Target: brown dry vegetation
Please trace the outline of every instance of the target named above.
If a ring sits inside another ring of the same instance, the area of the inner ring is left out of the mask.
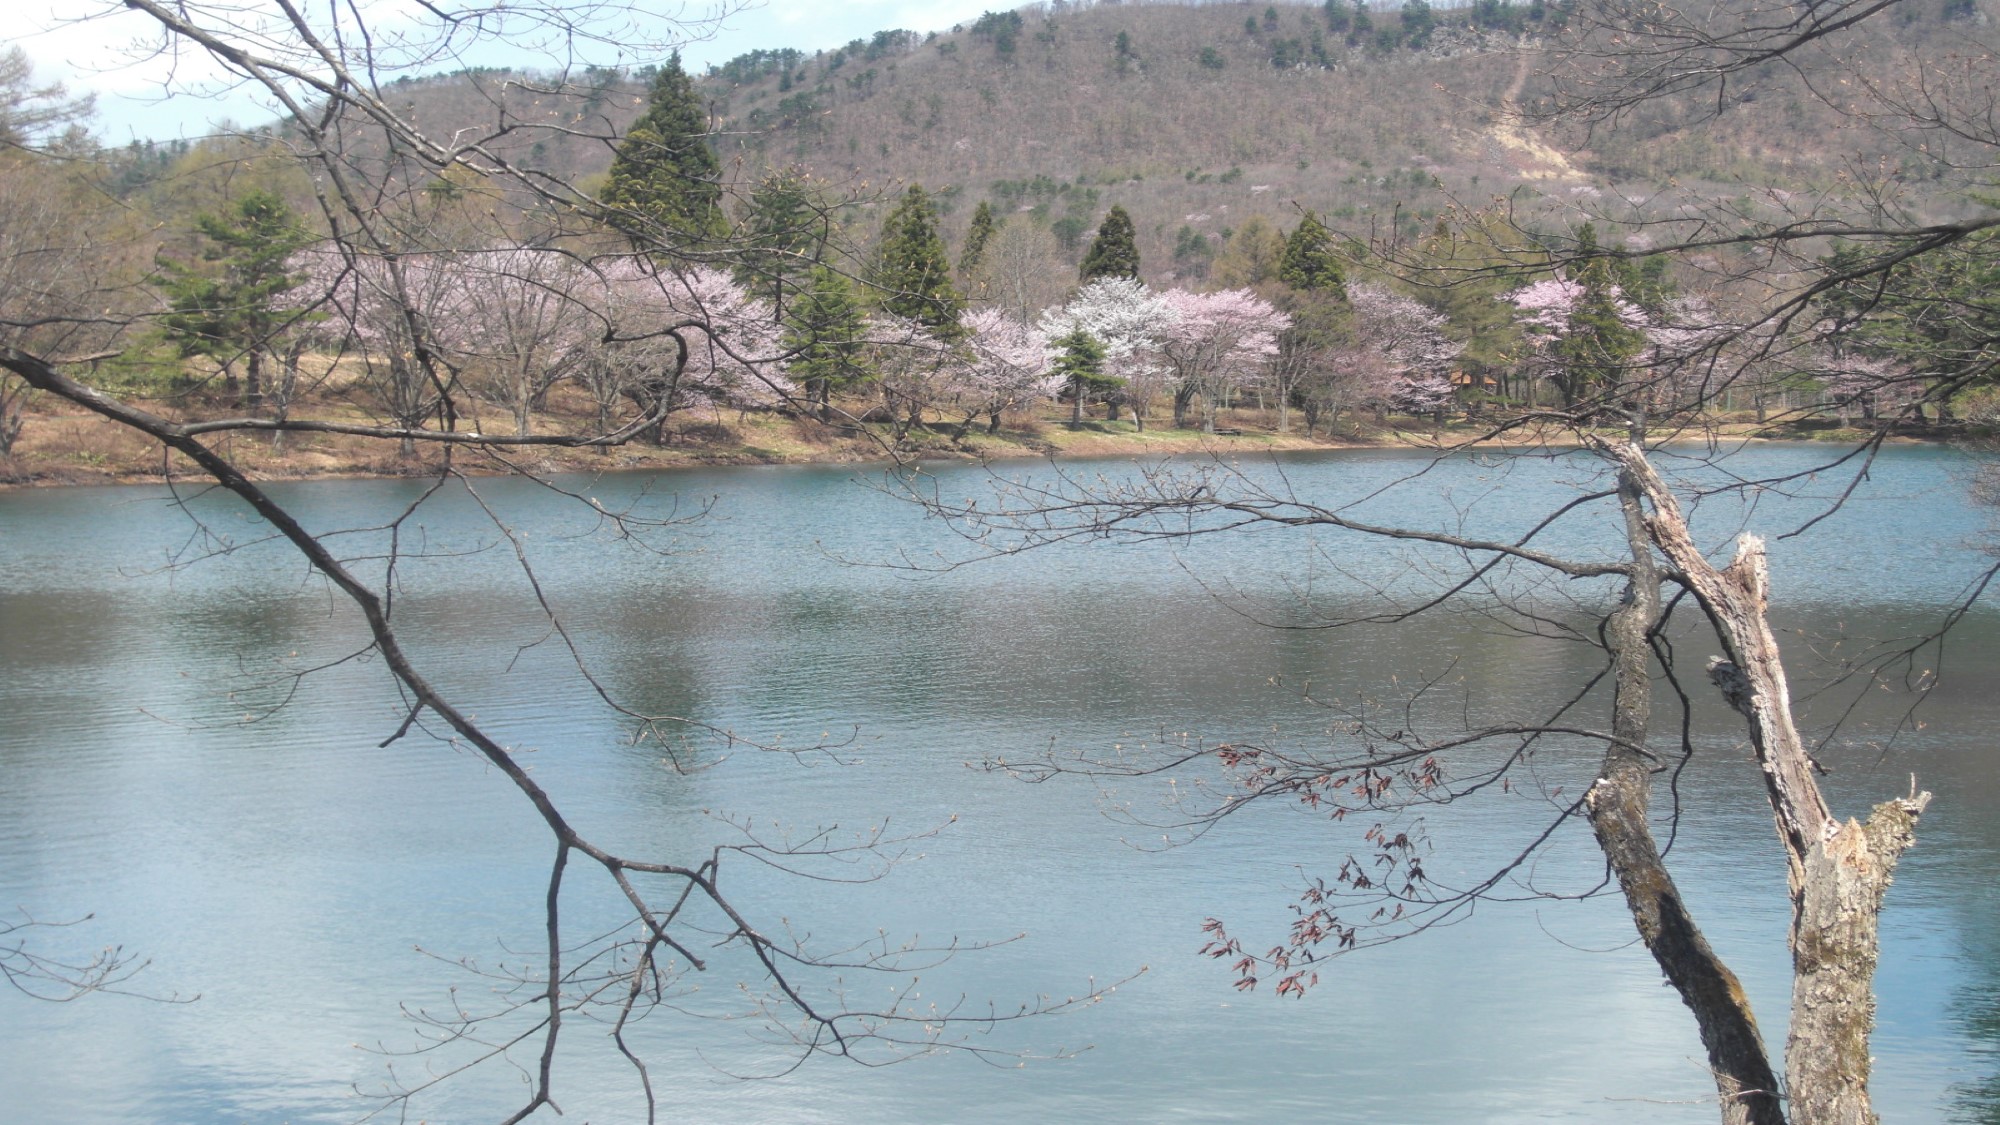
[[[523,465],[538,472],[656,470],[705,465],[882,461],[889,446],[866,432],[822,425],[809,419],[763,412],[725,412],[677,417],[665,446],[635,444],[600,453],[591,450],[544,448],[516,457],[513,466],[480,453],[458,452],[459,466],[473,473],[504,472]],[[1217,438],[1194,431],[1157,430],[1135,435],[1127,425],[1088,424],[1077,432],[1064,427],[1053,406],[1048,411],[1007,417],[999,435],[976,432],[954,443],[940,426],[918,442],[915,455],[923,458],[998,459],[1022,457],[1163,454],[1205,449],[1268,450],[1332,448],[1397,440],[1389,431],[1338,440],[1275,434],[1245,412],[1227,423],[1245,431],[1240,436]],[[71,410],[33,411],[12,456],[0,458],[0,486],[140,482],[193,473],[182,457],[163,458],[163,449],[98,416]],[[422,475],[436,470],[441,452],[428,446],[418,459],[403,460],[381,442],[339,435],[295,434],[283,453],[273,453],[267,440],[238,434],[227,439],[227,453],[256,479]],[[540,417],[541,425],[584,432],[594,418],[583,403],[572,413],[553,411]],[[312,411],[316,417],[343,418],[342,410]]]
[[[937,423],[906,440],[901,456],[932,460],[1160,456],[1187,453],[1243,454],[1376,447],[1424,448],[1474,439],[1482,428],[1461,417],[1439,429],[1428,420],[1395,415],[1379,422],[1364,414],[1344,417],[1334,433],[1277,432],[1275,411],[1244,406],[1219,413],[1220,435],[1155,426],[1140,434],[1130,421],[1087,420],[1080,429],[1069,426],[1066,406],[1049,403],[1004,415],[1000,433],[987,435],[982,424],[956,440],[949,425]],[[637,442],[605,451],[545,447],[513,452],[456,451],[456,466],[473,474],[499,474],[526,468],[541,473],[667,470],[710,465],[883,462],[892,444],[881,427],[825,424],[785,412],[700,409],[674,415],[665,446]],[[32,407],[12,456],[0,456],[0,487],[134,483],[200,475],[181,457],[100,416],[44,400]],[[279,453],[265,436],[238,433],[219,439],[225,453],[255,479],[412,476],[436,472],[445,450],[425,445],[415,459],[398,458],[393,446],[374,439],[334,434],[292,433]],[[593,431],[594,407],[581,393],[566,387],[550,394],[548,409],[536,415],[537,432],[583,434]],[[294,417],[357,423],[380,420],[337,392],[302,404]],[[1850,431],[1827,431],[1813,435],[1767,430],[1750,413],[1715,418],[1714,433],[1736,437],[1854,437]],[[147,407],[175,421],[233,413],[204,395],[188,395]],[[1510,435],[1504,444],[1563,444],[1559,437],[1527,430]],[[501,411],[486,421],[503,431],[512,423]],[[480,418],[468,418],[464,429],[477,430]],[[859,415],[867,402],[846,403]]]
[[[805,51],[801,66],[734,83],[719,69],[705,83],[716,121],[715,146],[736,185],[751,185],[773,167],[803,167],[857,202],[846,213],[857,241],[870,239],[880,218],[875,201],[914,181],[937,193],[955,241],[979,200],[1053,224],[1071,216],[1089,230],[1113,203],[1132,212],[1148,280],[1172,280],[1177,234],[1188,225],[1220,249],[1223,235],[1256,215],[1290,227],[1302,207],[1363,242],[1414,237],[1454,202],[1481,207],[1504,195],[1531,226],[1564,227],[1593,209],[1621,215],[1667,214],[1692,199],[1757,201],[1767,193],[1850,194],[1883,177],[1923,178],[1937,161],[1855,117],[1754,72],[1731,89],[1725,106],[1665,98],[1596,130],[1512,130],[1495,110],[1506,103],[1531,111],[1547,94],[1538,39],[1464,27],[1464,12],[1439,5],[1441,25],[1424,50],[1347,47],[1339,34],[1322,35],[1332,66],[1273,67],[1274,45],[1327,30],[1320,5],[1277,4],[1278,24],[1247,33],[1244,20],[1263,6],[1146,3],[1029,5],[1011,55],[969,28]],[[608,167],[614,139],[645,104],[644,83],[600,69],[560,80],[494,72],[400,83],[401,107],[430,135],[501,119],[566,127],[568,135],[530,129],[535,141],[495,149],[564,181],[588,182]],[[1915,72],[1915,60],[1937,53],[1953,33],[1934,10],[1909,12],[1882,37],[1844,49],[1878,75]],[[1391,9],[1374,15],[1378,29],[1398,20]]]
[[[1088,421],[1079,429],[1067,425],[1067,407],[1048,403],[1005,415],[1000,433],[987,434],[982,425],[955,439],[950,426],[939,422],[906,440],[901,456],[934,459],[1160,455],[1197,451],[1261,452],[1429,443],[1439,432],[1420,420],[1393,417],[1379,426],[1364,418],[1344,418],[1336,434],[1277,433],[1275,412],[1246,407],[1221,413],[1222,436],[1157,427],[1136,433],[1131,422]],[[882,461],[892,445],[879,426],[828,425],[790,413],[703,408],[673,415],[664,446],[636,442],[608,450],[551,448],[497,454],[515,459],[511,464],[463,449],[456,454],[460,467],[477,474],[526,467],[539,472],[671,469],[699,465]],[[192,472],[183,459],[99,416],[47,400],[34,404],[12,455],[0,458],[0,486],[139,482]],[[399,476],[435,471],[443,450],[426,446],[419,458],[405,460],[379,440],[335,434],[289,433],[279,453],[265,436],[239,433],[224,437],[228,455],[257,479]],[[553,391],[536,420],[536,432],[585,434],[594,430],[594,407],[583,393],[566,386]],[[380,421],[336,384],[295,411],[294,418],[367,424]],[[148,408],[176,421],[234,413],[205,392],[149,403]],[[466,417],[463,430],[509,429],[512,419],[502,411],[489,418]],[[845,403],[859,416],[868,402]]]

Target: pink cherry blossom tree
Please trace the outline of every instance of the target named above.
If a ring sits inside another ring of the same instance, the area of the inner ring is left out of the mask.
[[[1319,362],[1298,384],[1298,393],[1309,437],[1323,420],[1330,435],[1344,411],[1360,408],[1386,409],[1402,382],[1401,374],[1384,353],[1350,339],[1327,348],[1318,358]]]
[[[518,435],[529,435],[531,411],[558,381],[573,377],[594,397],[603,430],[620,396],[634,400],[658,440],[668,414],[698,400],[741,408],[767,407],[787,400],[794,390],[779,368],[779,329],[771,306],[749,295],[723,272],[703,267],[667,270],[643,256],[623,255],[586,261],[564,250],[519,247],[377,256],[310,251],[297,261],[306,279],[293,299],[329,315],[326,328],[360,351],[368,383],[396,426],[415,429],[460,388],[509,409]]]
[[[1765,399],[1776,380],[1762,377],[1787,366],[1779,349],[1722,315],[1710,295],[1697,293],[1675,297],[1665,302],[1657,315],[1646,317],[1641,326],[1648,344],[1640,357],[1646,374],[1644,397],[1653,411],[1670,410],[1714,400],[1726,391],[1726,383],[1749,381],[1762,419]]]
[[[1398,410],[1416,417],[1430,417],[1441,424],[1446,413],[1456,400],[1455,388],[1448,375],[1437,373],[1404,372],[1399,375],[1391,400],[1393,406]]]
[[[1214,433],[1217,413],[1235,389],[1248,383],[1278,351],[1278,336],[1291,324],[1291,318],[1247,288],[1204,293],[1171,290],[1164,296],[1177,315],[1160,347],[1175,375],[1174,409],[1176,427],[1185,427],[1188,407],[1197,396],[1201,401],[1203,430]]]
[[[1602,381],[1629,371],[1645,345],[1648,319],[1644,311],[1625,298],[1618,286],[1604,279],[1597,290],[1580,278],[1547,277],[1500,297],[1511,304],[1532,348],[1536,375],[1558,386],[1566,405],[1574,402],[1593,380]]]
[[[1352,347],[1369,356],[1368,366],[1378,378],[1369,389],[1369,401],[1379,409],[1389,406],[1419,414],[1441,415],[1454,399],[1450,376],[1453,363],[1465,348],[1446,334],[1447,318],[1414,299],[1379,286],[1364,283],[1351,286],[1348,294],[1354,311]]]
[[[1561,277],[1550,277],[1541,279],[1504,295],[1504,299],[1515,307],[1517,318],[1526,332],[1540,339],[1551,339],[1568,331],[1571,314],[1583,293],[1583,284]]]
[[[435,256],[428,266],[443,273],[440,283],[448,297],[435,328],[460,361],[469,387],[477,397],[510,410],[518,437],[532,434],[532,412],[551,388],[583,366],[592,322],[580,285],[587,275],[584,265],[571,255],[548,249],[513,247]]]
[[[795,389],[781,371],[779,333],[775,311],[718,270],[699,267],[670,271],[644,256],[626,255],[593,262],[593,292],[600,322],[577,371],[577,379],[594,398],[602,426],[621,397],[633,400],[644,415],[656,418],[655,440],[663,440],[665,420],[674,412],[699,402],[742,409],[767,407],[789,400]]]
[[[1822,354],[1811,373],[1817,378],[1843,426],[1849,425],[1857,409],[1862,418],[1872,420],[1886,414],[1893,415],[1911,408],[1923,399],[1926,388],[1924,380],[1905,366],[1889,358],[1847,353],[1829,353]]]
[[[924,412],[954,398],[964,386],[962,381],[966,360],[963,351],[944,341],[919,322],[880,311],[865,322],[866,346],[877,389],[883,399],[880,418],[890,424],[892,441],[897,448],[904,447],[910,434],[922,426]]]
[[[722,270],[701,267],[661,275],[659,285],[668,319],[685,319],[698,327],[689,334],[690,356],[685,385],[714,404],[748,408],[770,408],[792,400],[798,391],[781,369],[780,327],[773,304],[752,295]]]
[[[358,351],[362,362],[362,383],[395,430],[416,431],[436,414],[452,415],[449,403],[459,390],[460,366],[452,341],[463,296],[441,254],[380,255],[343,246],[306,249],[292,262],[292,270],[303,279],[286,296],[302,310],[325,314],[320,329],[338,348]],[[414,457],[414,439],[407,433],[399,441],[399,456]]]
[[[612,415],[622,401],[632,400],[642,415],[656,420],[647,430],[655,445],[664,440],[666,419],[673,411],[684,408],[693,398],[683,390],[682,377],[688,356],[683,323],[673,320],[656,265],[648,258],[624,256],[593,262],[591,284],[600,298],[591,305],[599,315],[574,379],[590,395],[596,407],[600,432],[610,429]]]
[[[1050,372],[1055,350],[1039,326],[1026,324],[996,307],[969,312],[963,320],[964,331],[963,354],[956,373],[960,389],[960,403],[966,410],[966,421],[957,428],[961,439],[973,419],[982,413],[988,417],[987,433],[997,432],[1003,411],[1033,400],[1054,397],[1061,381]]]

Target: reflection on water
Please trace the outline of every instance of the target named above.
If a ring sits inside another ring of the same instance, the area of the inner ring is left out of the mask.
[[[1437,616],[1421,629],[1271,630],[1250,616],[1302,621],[1294,594],[1308,579],[1323,611],[1373,588],[1421,592],[1428,560],[1341,535],[1243,535],[1164,550],[1090,544],[937,574],[844,564],[958,550],[944,530],[838,468],[679,473],[651,501],[716,504],[663,555],[614,538],[545,491],[502,480],[477,485],[523,539],[600,682],[632,707],[791,744],[854,738],[835,759],[701,751],[713,768],[677,773],[603,706],[535,616],[503,538],[462,496],[440,495],[402,529],[396,619],[428,673],[529,761],[587,832],[618,848],[685,856],[728,833],[715,812],[791,828],[949,825],[880,883],[835,886],[748,872],[767,916],[827,937],[1011,942],[925,972],[925,995],[1010,1005],[1149,970],[1083,1014],[1007,1028],[997,1045],[1060,1058],[1000,1069],[952,1056],[872,1071],[823,1060],[769,1083],[727,1079],[775,1062],[747,1025],[660,1018],[645,1030],[671,1117],[704,1121],[1138,1120],[1707,1121],[1700,1043],[1613,901],[1495,904],[1464,924],[1337,963],[1303,1003],[1233,992],[1223,969],[1192,956],[1210,914],[1246,934],[1276,936],[1301,877],[1339,863],[1354,835],[1289,809],[1254,809],[1193,846],[1165,850],[1140,821],[1163,811],[1157,784],[1029,786],[965,763],[1156,741],[1164,734],[1323,740],[1334,717],[1301,696],[1394,698],[1398,684],[1448,672],[1443,695],[1490,717],[1533,715],[1592,665],[1587,648],[1501,631],[1476,614]],[[52,918],[97,915],[64,941],[121,942],[152,958],[148,986],[202,998],[176,1007],[99,996],[69,1007],[0,1001],[0,1097],[22,1121],[347,1121],[385,1079],[379,1046],[412,1043],[398,1004],[435,1005],[482,987],[452,961],[533,949],[549,847],[513,791],[469,755],[420,737],[381,747],[402,711],[348,610],[222,496],[194,506],[232,551],[174,568],[189,524],[149,488],[0,494],[0,902]],[[1885,924],[1877,1094],[1888,1121],[1990,1120],[2000,1109],[2000,890],[2000,772],[1994,769],[2000,622],[1981,610],[1951,640],[1922,727],[1887,740],[1908,700],[1868,697],[1827,751],[1835,806],[1852,813],[1903,789],[1912,770],[1940,794],[1892,894]],[[1921,634],[1982,565],[1986,516],[1963,501],[1963,462],[1942,450],[1889,450],[1858,503],[1772,552],[1780,620],[1800,682],[1871,637]],[[1755,778],[1729,726],[1705,718],[1675,795],[1683,811],[1674,857],[1698,916],[1746,981],[1775,1039],[1786,1002],[1784,871]],[[1505,530],[1525,528],[1555,497],[1602,484],[1584,459],[1461,462],[1427,475],[1419,496],[1359,505],[1358,517],[1455,524],[1468,507]],[[1434,873],[1466,877],[1525,843],[1549,814],[1540,797],[1518,794],[1434,814]],[[1325,503],[1366,494],[1422,465],[1406,455],[1339,454],[1244,470]],[[278,489],[317,528],[379,523],[421,492],[408,482],[321,482]],[[571,1118],[630,1120],[636,1092],[586,1028],[560,1062]],[[519,1074],[497,1065],[446,1086],[419,1110],[440,1121],[490,1119],[519,1097]],[[1781,531],[1810,505],[1770,494],[1701,505],[1701,533],[1720,550],[1739,526]],[[1576,892],[1603,874],[1586,833],[1569,832],[1530,875],[1536,888]],[[1553,746],[1536,768],[1549,789],[1588,780],[1589,752]],[[1770,447],[1747,456],[1758,475],[1804,467],[1818,451]],[[1550,532],[1552,547],[1611,550],[1586,520]],[[986,486],[978,469],[939,469],[938,487],[970,495]],[[725,963],[688,1003],[698,1010],[732,995]],[[351,556],[380,555],[382,534],[341,536]],[[588,487],[613,503],[641,482],[608,478]],[[1827,724],[1850,702],[1829,693],[1807,715]],[[1189,575],[1226,582],[1234,600],[1219,606]],[[591,890],[572,904],[580,921],[605,908]]]

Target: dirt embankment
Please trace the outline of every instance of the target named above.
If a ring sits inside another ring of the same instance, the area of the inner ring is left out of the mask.
[[[454,447],[450,454],[457,466],[473,473],[660,470],[716,465],[887,461],[898,455],[922,460],[1156,455],[1216,449],[1250,451],[1322,449],[1411,443],[1427,436],[1384,429],[1362,434],[1344,425],[1339,437],[1305,435],[1295,420],[1293,432],[1278,434],[1267,419],[1245,415],[1225,418],[1224,434],[1158,428],[1138,433],[1131,422],[1090,421],[1073,430],[1064,419],[1010,415],[998,433],[987,433],[983,421],[959,435],[955,426],[938,424],[905,436],[899,449],[885,427],[824,424],[787,415],[726,412],[673,419],[663,445],[640,440],[608,449],[531,446],[484,450],[469,446]],[[47,486],[145,482],[198,474],[192,465],[138,434],[98,416],[72,408],[31,412],[11,456],[0,457],[0,487]],[[334,434],[287,434],[279,447],[268,433],[244,431],[206,439],[255,479],[419,476],[436,470],[447,451],[441,446],[421,446],[416,458],[401,458],[393,440]],[[584,432],[583,418],[538,418],[538,433]]]
[[[1561,439],[1522,431],[1487,442],[1488,427],[1464,419],[1438,429],[1412,419],[1394,419],[1386,425],[1344,417],[1334,433],[1306,434],[1296,413],[1289,432],[1277,432],[1275,413],[1250,410],[1224,413],[1217,434],[1155,427],[1139,432],[1129,418],[1114,423],[1094,419],[1074,428],[1051,408],[1050,412],[1007,416],[997,434],[986,432],[984,420],[964,430],[941,422],[905,435],[899,447],[885,426],[831,425],[775,413],[725,411],[673,418],[664,445],[640,440],[608,449],[535,446],[488,449],[460,445],[449,450],[454,465],[469,473],[646,471],[721,465],[887,462],[898,456],[916,460],[990,460],[1050,457],[1136,457],[1191,453],[1245,454],[1353,448],[1441,448],[1472,442],[1497,446],[1569,444]],[[29,417],[11,456],[0,457],[0,488],[149,482],[200,475],[190,463],[128,429],[77,408],[56,409],[45,401]],[[401,458],[394,440],[335,434],[287,434],[279,448],[268,433],[246,431],[213,435],[208,440],[255,480],[425,475],[437,471],[448,451],[439,445],[421,446],[416,458]],[[586,433],[589,418],[553,413],[537,418],[537,433]],[[1800,437],[1743,423],[1722,425],[1714,432],[1729,437]],[[460,428],[478,430],[478,418]],[[370,422],[359,414],[342,421]],[[487,432],[511,432],[508,425]]]

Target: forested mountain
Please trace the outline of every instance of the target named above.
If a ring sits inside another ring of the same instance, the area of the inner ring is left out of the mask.
[[[1562,19],[1561,7],[1485,0],[1466,8],[1369,13],[1337,0],[1330,4],[1072,4],[1057,0],[928,34],[892,29],[829,50],[775,45],[711,69],[700,84],[714,120],[713,145],[735,183],[750,185],[772,168],[798,167],[867,211],[911,181],[934,192],[955,245],[980,200],[1045,225],[1072,260],[1109,206],[1121,204],[1133,215],[1147,278],[1197,281],[1252,215],[1289,227],[1306,208],[1360,240],[1411,239],[1453,203],[1476,209],[1504,196],[1529,226],[1568,227],[1594,211],[1617,218],[1669,214],[1691,197],[1753,204],[1769,192],[1832,196],[1865,191],[1872,181],[1936,177],[1939,138],[1878,131],[1872,120],[1775,84],[1776,70],[1742,75],[1722,98],[1660,99],[1593,129],[1519,127],[1497,107],[1535,108],[1551,95],[1542,45]],[[609,166],[611,144],[645,103],[645,75],[593,69],[560,80],[496,70],[402,83],[405,109],[434,137],[508,113],[530,122],[575,124],[571,138],[543,132],[511,157],[560,178],[587,181]],[[1916,61],[1939,52],[1963,22],[1985,19],[1972,5],[1911,3],[1894,24],[1822,61],[1915,84]],[[854,230],[865,241],[873,219]]]
[[[900,418],[899,444],[942,402],[959,402],[954,442],[982,409],[990,428],[1029,398],[914,378],[921,396],[857,351],[865,317],[878,334],[922,330],[938,356],[985,331],[955,314],[1003,314],[1018,331],[1066,305],[1070,329],[1114,342],[1113,305],[1137,316],[1144,288],[1173,301],[1099,372],[1079,341],[1059,382],[1075,416],[1089,398],[1143,426],[1156,398],[1179,429],[1199,403],[1208,429],[1247,386],[1283,433],[1295,404],[1311,427],[1367,403],[1376,416],[1480,417],[1487,404],[1565,405],[1626,369],[1733,337],[1772,293],[1813,315],[1778,318],[1756,391],[1701,392],[1725,413],[1801,404],[1870,416],[1887,403],[1881,384],[1930,379],[1931,355],[1894,335],[1905,313],[1837,278],[1838,294],[1799,295],[1875,233],[1976,214],[1991,164],[1972,121],[1985,83],[1977,0],[1902,0],[1887,19],[1842,24],[1774,62],[1731,60],[1723,82],[1629,68],[1608,88],[1585,89],[1621,57],[1564,5],[1500,0],[1372,13],[1354,0],[1313,4],[1058,3],[999,12],[929,34],[891,28],[834,48],[762,47],[691,78],[658,46],[642,69],[406,71],[329,112],[192,143],[99,151],[71,106],[0,170],[21,183],[14,197],[65,209],[16,224],[20,232],[89,230],[97,277],[76,306],[124,310],[129,324],[85,320],[68,353],[112,356],[94,376],[178,394],[214,368],[225,393],[260,404],[278,336],[298,355],[368,353],[408,402],[359,401],[411,422],[433,403],[426,383],[396,367],[407,322],[370,338],[356,293],[330,295],[333,284],[408,288],[366,271],[418,271],[435,283],[418,320],[457,334],[439,353],[524,435],[556,383],[589,383],[590,416],[607,420],[650,362],[651,327],[622,340],[606,292],[655,269],[635,246],[672,245],[680,294],[650,293],[653,320],[698,306],[758,324],[765,355],[709,366],[729,377],[647,402],[772,405],[735,376],[780,373],[764,390],[824,419],[844,392],[859,416]],[[1235,323],[1260,359],[1232,366],[1159,340],[1163,324]],[[260,229],[358,251],[297,258],[274,272],[251,244]],[[1912,309],[1984,289],[1948,271],[1902,279]],[[0,95],[24,122],[60,92],[35,90],[24,55]],[[993,369],[1046,375],[990,323]],[[519,301],[560,305],[560,326],[492,305],[507,280]],[[370,216],[367,246],[321,224],[345,209]],[[1078,298],[1079,273],[1140,288]],[[1739,254],[1743,231],[1771,232],[1778,254]],[[1297,330],[1259,322],[1250,290]],[[1580,91],[1600,113],[1553,113]],[[0,400],[13,433],[29,397]],[[1729,35],[1722,16],[1692,35]],[[1602,246],[1620,259],[1583,268]],[[522,345],[496,358],[495,334]]]

